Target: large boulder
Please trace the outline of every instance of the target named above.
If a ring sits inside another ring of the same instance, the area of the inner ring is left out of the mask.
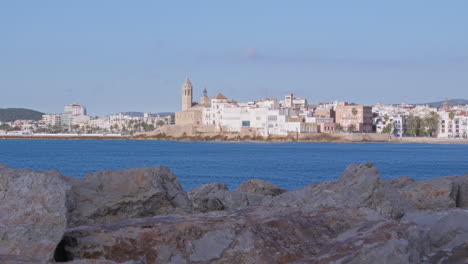
[[[136,168],[118,171],[102,171],[86,175],[83,180],[78,182],[73,185],[73,196],[76,202],[76,206],[70,213],[70,226],[93,224],[113,223],[127,219],[169,214],[172,213],[183,213],[191,211],[191,204],[186,194],[179,183],[175,175],[170,172],[168,168],[159,165],[159,167],[141,168]]]
[[[240,192],[250,193],[252,194],[270,196],[275,196],[283,193],[287,191],[286,190],[266,181],[259,179],[250,179],[240,184],[238,188],[236,190]]]
[[[393,186],[398,189],[400,189],[411,184],[415,182],[416,181],[412,178],[407,176],[402,176],[395,178],[387,181],[385,182]]]
[[[407,223],[401,224],[395,221],[384,219],[371,210],[361,210],[353,208],[325,208],[318,210],[306,207],[302,208],[281,207],[277,208],[265,207],[252,207],[228,212],[224,211],[182,216],[158,216],[150,218],[132,220],[112,225],[86,226],[69,229],[65,235],[65,244],[63,249],[71,261],[83,258],[106,259],[118,262],[131,261],[139,261],[146,263],[306,263],[419,263],[419,250],[425,242],[419,235],[420,233],[414,224]]]
[[[228,210],[237,209],[243,207],[261,205],[264,196],[229,190],[225,184],[221,183],[213,183],[209,184],[206,184],[193,189],[187,194],[192,203],[193,209],[196,212],[203,212],[201,213],[212,211]]]
[[[197,187],[188,192],[188,197],[191,201],[193,210],[199,212],[217,211],[225,209],[223,203],[218,198],[211,196],[215,193],[219,191],[227,191],[228,187],[223,183],[215,182],[216,183],[207,184]]]
[[[402,217],[407,210],[413,210],[414,206],[410,203],[391,185],[382,181],[376,168],[372,163],[357,165],[350,165],[336,181],[326,182],[318,184],[313,184],[297,190],[287,192],[272,198],[263,200],[263,205],[278,206],[309,206],[318,208],[323,207],[333,206],[337,207],[342,206],[363,207],[372,209],[377,211],[384,216],[397,219]]]
[[[71,187],[66,177],[55,171],[36,172],[24,169],[13,169],[2,166],[0,170],[0,249],[1,263],[43,263],[53,258],[54,251],[61,239],[67,225],[67,206],[71,206],[72,202],[67,195],[70,191]]]
[[[452,180],[443,177],[439,178],[435,178],[427,180],[419,181],[415,182],[398,190],[419,209],[441,209],[452,208],[456,207],[457,203],[458,188],[458,184]]]
[[[409,222],[414,223],[423,229],[426,235],[425,237],[430,248],[429,249],[430,254],[426,254],[425,259],[430,263],[465,263],[468,259],[468,249],[467,245],[468,237],[468,210],[464,209],[450,209],[452,210],[436,211],[416,211],[406,214],[401,220],[405,222]],[[459,262],[454,261],[458,258],[463,259]]]
[[[468,206],[468,174],[463,174],[465,175],[448,176],[443,178],[451,181],[458,186],[458,193],[456,203],[457,207],[467,208]]]

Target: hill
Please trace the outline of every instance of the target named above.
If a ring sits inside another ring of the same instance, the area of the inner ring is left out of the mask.
[[[1,109],[0,107],[0,121],[7,122],[18,120],[41,120],[42,118],[43,113],[34,110],[22,108],[9,108]]]
[[[464,105],[468,104],[468,100],[464,99],[451,99],[449,100],[448,101],[449,105]],[[438,101],[436,102],[427,103],[419,104],[415,104],[418,105],[426,105],[426,104],[432,107],[442,107],[445,102],[446,101]]]

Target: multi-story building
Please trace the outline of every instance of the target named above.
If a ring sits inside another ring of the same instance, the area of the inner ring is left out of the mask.
[[[397,137],[403,137],[406,130],[406,119],[404,115],[396,114],[392,115],[377,116],[374,120],[377,134],[378,133],[383,133],[386,126],[391,125],[391,129],[390,129],[389,133],[393,134]]]
[[[340,125],[344,129],[350,132],[366,132],[364,133],[372,132],[372,118],[373,116],[372,111],[372,107],[368,106],[358,105],[350,105],[346,106],[336,106],[336,123]]]
[[[440,118],[439,121],[439,125],[438,138],[468,138],[468,112],[463,112],[447,111],[443,110],[438,113]]]
[[[69,104],[64,107],[64,114],[67,114],[75,116],[80,115],[87,115],[87,112],[86,107],[78,104]]]
[[[42,116],[42,120],[46,126],[60,126],[61,124],[61,115],[59,114],[46,114]]]

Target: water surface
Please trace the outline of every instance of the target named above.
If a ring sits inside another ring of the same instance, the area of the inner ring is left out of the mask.
[[[335,180],[350,163],[360,163],[371,161],[375,163],[384,179],[406,175],[420,180],[440,176],[462,174],[468,173],[468,145],[460,144],[420,144],[398,143],[258,143],[236,142],[184,142],[162,141],[88,140],[0,140],[0,163],[15,168],[26,168],[34,170],[57,170],[64,174],[80,178],[89,172],[161,165],[168,166],[178,177],[184,188],[188,190],[200,185],[217,181],[226,183],[231,188],[236,188],[239,183],[251,178],[260,178],[285,188],[292,189],[302,187],[312,182]]]

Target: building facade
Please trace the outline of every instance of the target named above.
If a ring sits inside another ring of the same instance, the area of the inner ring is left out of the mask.
[[[372,120],[373,116],[372,111],[372,106],[352,105],[345,106],[336,106],[336,123],[340,125],[343,129],[349,132],[361,132],[368,133],[372,132]]]

